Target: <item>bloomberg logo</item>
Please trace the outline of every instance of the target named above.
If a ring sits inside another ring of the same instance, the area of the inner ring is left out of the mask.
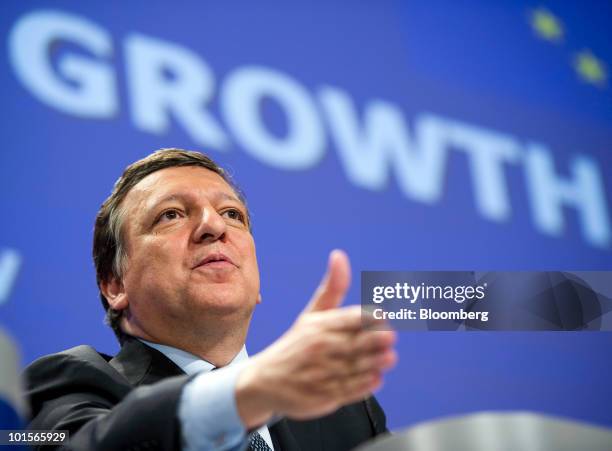
[[[561,236],[565,228],[564,209],[570,208],[576,211],[585,241],[594,246],[609,249],[612,239],[610,219],[601,170],[597,162],[587,155],[577,154],[569,160],[568,177],[557,174],[552,152],[542,143],[521,141],[512,135],[428,113],[415,114],[410,127],[400,108],[391,102],[376,99],[366,102],[362,112],[358,110],[349,93],[336,86],[321,86],[311,93],[295,78],[276,69],[262,66],[242,66],[231,71],[218,87],[214,72],[201,56],[180,45],[134,32],[124,38],[121,51],[125,60],[128,101],[132,124],[141,131],[157,134],[167,133],[173,117],[197,145],[221,151],[230,150],[233,139],[244,151],[263,163],[282,170],[306,170],[313,167],[323,158],[329,140],[337,149],[339,160],[350,183],[367,190],[383,191],[392,173],[404,197],[425,204],[436,204],[442,197],[449,152],[462,152],[468,157],[476,209],[483,218],[497,223],[511,220],[512,208],[505,172],[506,166],[515,165],[523,170],[533,223],[537,230],[550,236]],[[37,10],[22,16],[11,29],[8,42],[11,64],[19,80],[41,101],[63,112],[83,118],[104,119],[113,117],[119,109],[117,78],[111,59],[115,52],[112,36],[101,26],[85,18],[61,11]],[[271,132],[261,117],[260,104],[265,99],[274,101],[285,114],[288,132],[281,138]],[[82,48],[86,52],[63,52],[55,62],[51,57],[51,46],[58,41]],[[218,98],[220,117],[216,117],[205,108]]]

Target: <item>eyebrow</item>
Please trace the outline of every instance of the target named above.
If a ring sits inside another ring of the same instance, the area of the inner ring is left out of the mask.
[[[174,201],[179,200],[185,201],[189,201],[194,198],[192,195],[184,193],[171,193],[155,201],[154,203],[147,207],[147,211],[151,211],[155,210],[158,206],[166,202]],[[217,191],[212,194],[212,200],[215,201],[226,200],[235,202],[241,205],[244,205],[242,201],[235,196],[222,191]]]

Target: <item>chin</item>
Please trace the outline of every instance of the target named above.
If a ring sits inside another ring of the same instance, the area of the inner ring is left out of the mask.
[[[224,292],[224,290],[216,290],[215,295],[211,297],[210,292],[206,293],[199,293],[191,298],[193,300],[189,303],[197,310],[210,313],[214,313],[227,314],[245,312],[251,313],[255,306],[256,297],[252,297],[253,300],[249,300],[245,295],[238,295],[234,292]]]

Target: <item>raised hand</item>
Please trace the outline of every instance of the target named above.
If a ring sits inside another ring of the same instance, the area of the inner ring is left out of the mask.
[[[343,406],[367,397],[381,385],[383,372],[394,366],[397,357],[393,347],[396,338],[394,331],[376,331],[369,327],[381,322],[362,312],[360,306],[340,307],[350,285],[350,267],[348,258],[344,252],[336,250],[330,254],[327,272],[309,303],[288,331],[268,348],[253,357],[238,378],[236,396],[239,414],[248,428],[263,424],[273,415],[280,415],[295,419],[307,419],[319,417],[332,412]]]

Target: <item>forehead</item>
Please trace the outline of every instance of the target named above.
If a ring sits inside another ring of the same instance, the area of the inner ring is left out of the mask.
[[[124,200],[124,205],[128,210],[132,207],[145,208],[150,207],[163,198],[176,194],[186,194],[212,196],[212,195],[226,197],[230,196],[238,200],[238,197],[232,187],[218,174],[208,169],[196,166],[166,168],[150,174],[135,185],[129,192]]]

